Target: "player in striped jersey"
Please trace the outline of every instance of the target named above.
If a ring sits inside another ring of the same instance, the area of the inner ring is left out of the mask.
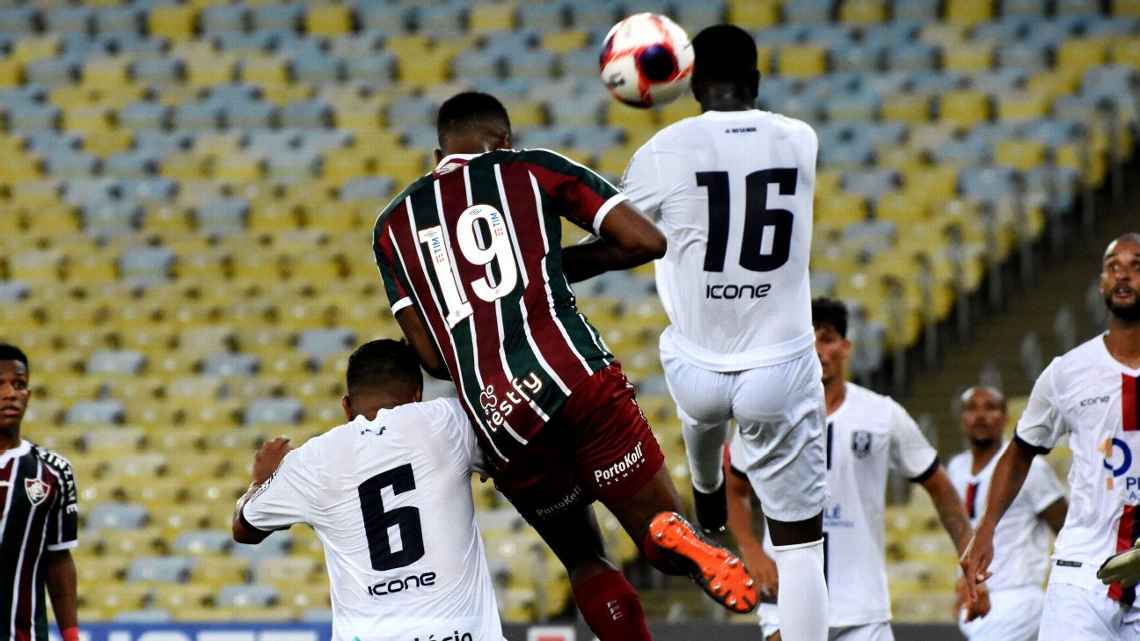
[[[961,563],[971,599],[975,597],[976,585],[988,580],[995,553],[995,531],[1021,490],[1036,455],[1047,452],[1066,436],[1072,453],[1070,508],[1056,542],[1038,637],[1040,641],[1098,640],[1119,641],[1140,639],[1140,610],[1137,606],[1135,586],[1114,582],[1106,588],[1097,576],[1100,565],[1113,554],[1131,548],[1140,529],[1140,381],[1140,234],[1128,233],[1114,240],[1104,252],[1099,287],[1109,313],[1109,330],[1053,360],[1036,381],[1011,443],[1004,450],[993,471],[986,509]]]
[[[439,165],[396,197],[377,218],[373,247],[393,312],[429,373],[454,382],[500,489],[540,533],[569,570],[576,600],[584,616],[600,639],[649,639],[641,606],[631,586],[606,558],[589,503],[597,499],[606,504],[650,559],[663,571],[692,574],[711,596],[732,610],[749,611],[756,604],[752,581],[735,555],[703,542],[680,514],[680,501],[664,466],[662,452],[635,400],[633,389],[597,332],[578,311],[570,284],[612,270],[628,269],[662,256],[666,240],[613,186],[591,170],[556,153],[542,149],[512,150],[509,116],[497,99],[481,93],[460,93],[439,108]],[[595,241],[562,248],[561,217],[597,235]]]
[[[20,428],[30,397],[28,358],[22,351],[11,345],[0,343],[0,510],[0,641],[49,641],[45,585],[64,641],[78,641],[76,569],[70,550],[77,546],[77,492],[69,461],[20,437]]]

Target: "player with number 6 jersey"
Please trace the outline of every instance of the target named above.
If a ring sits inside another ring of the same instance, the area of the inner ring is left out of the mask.
[[[726,520],[725,485],[720,456],[731,419],[739,423],[742,454],[766,509],[783,578],[795,587],[780,591],[785,641],[821,641],[826,635],[827,594],[823,576],[822,513],[826,497],[824,449],[824,401],[819,362],[814,353],[809,274],[817,137],[808,123],[754,108],[759,88],[756,45],[750,33],[731,25],[716,25],[694,37],[695,63],[691,86],[703,113],[665,127],[635,153],[626,171],[622,187],[641,211],[656,218],[669,241],[667,255],[656,263],[657,288],[671,324],[660,337],[661,362],[682,423],[698,521],[708,532],[723,529]]]
[[[415,638],[503,640],[502,630],[484,548],[476,522],[470,487],[472,472],[481,469],[481,456],[465,414],[453,397],[421,402],[422,380],[418,359],[408,346],[392,340],[376,340],[362,346],[349,357],[346,394],[342,402],[348,421],[290,451],[286,439],[275,439],[264,444],[253,467],[254,484],[238,503],[233,524],[235,541],[257,544],[274,532],[301,523],[312,525],[324,548],[333,604],[333,641],[404,641]]]

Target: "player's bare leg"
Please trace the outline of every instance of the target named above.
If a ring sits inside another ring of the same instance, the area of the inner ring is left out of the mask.
[[[611,502],[607,505],[652,564],[663,573],[674,575],[689,575],[711,597],[726,608],[736,612],[750,612],[757,606],[758,598],[755,583],[738,557],[729,551],[702,538],[691,524],[681,514],[682,506],[672,480],[663,466],[647,484],[627,501]]]
[[[766,519],[774,549],[774,559],[778,569],[780,582],[777,604],[780,620],[780,634],[789,641],[825,641],[828,637],[828,619],[826,615],[828,601],[827,588],[823,572],[823,542],[822,513],[804,521],[788,522]]]
[[[606,557],[601,534],[592,507],[585,505],[542,520],[535,519],[531,523],[565,567],[569,576],[575,601],[584,619],[600,641],[651,641],[640,601],[633,587]]]

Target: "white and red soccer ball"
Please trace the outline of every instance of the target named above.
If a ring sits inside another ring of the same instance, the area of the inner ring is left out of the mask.
[[[687,33],[674,22],[665,16],[649,13],[640,13],[629,16],[612,27],[605,38],[599,61],[601,79],[612,95],[621,102],[634,107],[643,108],[667,103],[675,99],[688,89],[694,61],[693,49]]]

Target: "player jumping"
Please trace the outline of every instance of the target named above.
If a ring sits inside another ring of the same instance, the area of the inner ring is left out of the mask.
[[[1066,434],[1074,457],[1068,477],[1071,507],[1056,541],[1038,638],[1042,641],[1070,641],[1076,639],[1119,641],[1140,639],[1140,608],[1135,607],[1136,589],[1115,581],[1106,588],[1097,577],[1098,568],[1112,554],[1131,549],[1140,529],[1140,401],[1140,234],[1128,233],[1114,240],[1104,252],[1099,287],[1110,315],[1108,331],[1053,360],[1036,381],[1014,437],[994,469],[985,513],[961,562],[971,599],[975,596],[976,585],[989,579],[995,556],[995,531],[1029,475],[1034,456],[1047,452]]]
[[[824,400],[811,323],[809,269],[817,138],[811,127],[802,121],[754,109],[759,87],[756,46],[751,35],[736,26],[722,25],[705,28],[693,41],[695,61],[691,87],[703,113],[666,127],[634,154],[622,186],[640,210],[657,218],[668,239],[668,252],[657,264],[657,288],[671,323],[659,340],[665,376],[682,422],[698,520],[707,531],[721,530],[726,518],[721,452],[732,418],[740,425],[741,464],[763,502],[782,582],[778,607],[786,641],[821,641],[827,637],[827,590],[823,574],[822,510],[825,502]]]
[[[342,401],[347,423],[315,437],[291,452],[286,438],[267,441],[255,457],[252,486],[238,502],[233,522],[234,540],[244,543],[259,543],[275,531],[306,522],[316,530],[324,548],[330,578],[334,641],[370,641],[438,638],[502,640],[502,629],[482,540],[476,524],[470,486],[471,473],[480,467],[480,456],[468,419],[454,397],[422,402],[422,376],[417,356],[407,345],[391,340],[376,340],[359,347],[349,358],[346,376],[347,392]]]
[[[934,450],[914,421],[896,401],[844,380],[851,344],[847,338],[848,312],[842,302],[820,298],[811,303],[812,321],[815,328],[815,349],[820,361],[827,409],[826,454],[828,482],[831,492],[823,521],[825,573],[830,595],[828,628],[830,641],[889,641],[894,638],[889,623],[891,616],[884,551],[886,480],[891,467],[913,482],[921,485],[930,497],[947,532],[961,551],[971,531],[965,512]],[[730,447],[728,484],[730,528],[750,569],[756,573],[759,589],[768,601],[788,588],[765,550],[772,550],[769,536],[762,546],[752,530],[751,503],[752,493],[745,470],[733,466],[742,456],[739,437]],[[765,640],[778,641],[782,622],[776,608],[762,602],[760,613]]]
[[[549,150],[512,150],[509,116],[499,101],[484,93],[460,93],[442,104],[438,115],[439,162],[435,170],[412,184],[386,207],[375,224],[375,255],[395,317],[429,373],[453,380],[493,471],[496,485],[543,537],[568,570],[575,600],[588,624],[601,639],[649,639],[638,594],[606,558],[590,503],[601,499],[655,566],[672,574],[690,574],[717,601],[736,611],[752,610],[756,591],[740,560],[725,550],[705,543],[679,514],[681,504],[663,463],[663,454],[636,402],[633,389],[595,329],[577,310],[570,284],[608,271],[631,268],[662,256],[666,239],[613,186],[589,169]],[[561,248],[561,216],[600,237],[593,242]]]
[[[77,489],[69,462],[57,454],[21,438],[21,425],[30,397],[28,356],[14,346],[0,342],[0,553],[0,618],[4,629],[0,638],[9,641],[49,641],[45,585],[63,641],[78,641],[77,594],[77,570],[70,550],[77,547],[78,512]]]
[[[985,585],[988,592],[989,612],[983,617],[967,621],[968,614],[964,612],[960,626],[964,635],[971,641],[1031,641],[1035,639],[1044,599],[1043,584],[1047,573],[1050,542],[1049,528],[1058,533],[1063,525],[1068,505],[1061,486],[1052,469],[1044,459],[1034,458],[1024,486],[995,531],[994,575]],[[986,502],[994,469],[1004,445],[1002,435],[1008,419],[1006,399],[1001,392],[991,387],[977,386],[969,389],[962,395],[961,422],[971,449],[954,457],[947,466],[948,473],[965,506],[972,524],[977,525]]]

